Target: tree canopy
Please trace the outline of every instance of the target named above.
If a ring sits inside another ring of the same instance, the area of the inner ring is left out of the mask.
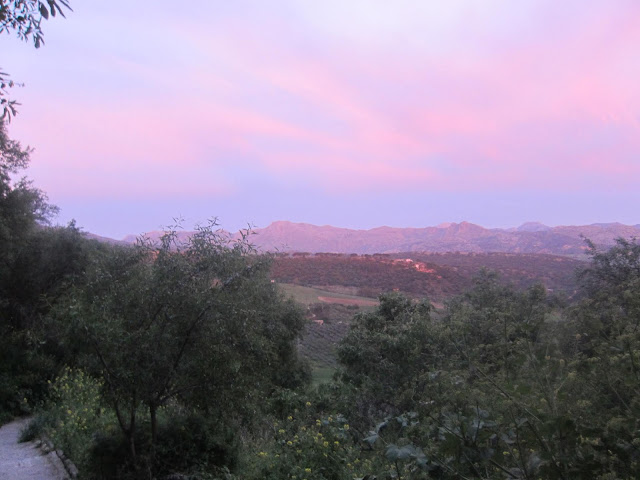
[[[4,247],[0,253],[0,269],[7,267],[16,253],[16,249],[22,246],[21,240],[40,223],[46,223],[57,209],[50,205],[45,194],[24,177],[14,178],[17,174],[28,166],[31,150],[23,147],[16,141],[9,138],[5,123],[0,120],[0,243]]]
[[[201,228],[185,242],[179,241],[175,231],[166,232],[158,245],[141,238],[134,247],[115,247],[111,253],[98,259],[89,270],[86,284],[73,293],[61,314],[62,321],[69,326],[71,344],[83,346],[85,367],[104,378],[108,397],[117,415],[121,429],[128,439],[132,456],[136,455],[135,441],[137,432],[136,413],[141,405],[150,413],[151,442],[155,443],[157,434],[156,415],[159,408],[174,401],[222,420],[227,416],[251,416],[266,395],[279,386],[294,386],[304,380],[304,372],[298,360],[294,341],[302,331],[304,319],[297,307],[282,298],[268,278],[269,257],[254,254],[247,240],[232,241],[224,234],[207,225]]]
[[[640,471],[639,409],[640,401],[640,334],[638,329],[640,288],[640,245],[634,240],[619,239],[614,247],[604,251],[591,247],[592,262],[581,274],[581,299],[568,310],[559,310],[540,285],[523,292],[499,284],[494,273],[482,272],[471,291],[450,301],[442,315],[431,318],[420,313],[418,304],[398,296],[383,296],[378,311],[354,318],[351,330],[339,348],[339,356],[352,407],[347,414],[357,423],[376,425],[363,439],[386,458],[373,474],[412,478],[442,478],[583,479],[636,478]]]
[[[50,227],[49,222],[57,209],[48,203],[46,195],[20,174],[28,165],[31,151],[8,137],[5,123],[0,120],[0,410],[0,414],[21,412],[44,397],[48,381],[57,374],[57,364],[67,353],[60,350],[56,333],[47,327],[51,308],[64,294],[73,280],[81,277],[90,256],[101,247],[98,243],[86,240],[74,224],[64,227]]]

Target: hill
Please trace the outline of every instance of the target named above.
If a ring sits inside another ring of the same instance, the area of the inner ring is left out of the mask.
[[[584,238],[588,238],[598,245],[611,246],[618,237],[628,238],[640,236],[640,228],[617,223],[574,226],[547,227],[537,223],[528,223],[516,229],[489,229],[467,222],[444,224],[436,227],[408,228],[379,227],[368,230],[359,230],[279,221],[257,231],[253,242],[263,250],[280,251],[350,253],[364,254],[410,252],[473,252],[538,253],[577,256],[584,256],[587,249]]]
[[[483,268],[498,271],[503,282],[513,284],[518,287],[527,287],[539,281],[552,291],[563,292],[570,297],[575,290],[575,271],[584,265],[583,261],[567,257],[544,254],[470,253],[424,253],[406,252],[401,254],[379,254],[369,255],[320,253],[316,254],[297,253],[277,255],[271,273],[273,279],[280,283],[312,286],[373,298],[383,292],[396,290],[415,297],[428,297],[438,304],[472,286],[474,276]]]
[[[603,223],[580,226],[565,226],[549,227],[536,222],[528,222],[516,228],[504,229],[490,229],[467,222],[442,224],[434,227],[414,228],[395,228],[383,226],[367,230],[359,230],[284,221],[277,221],[264,228],[256,229],[252,241],[260,250],[267,251],[316,253],[320,252],[368,254],[410,252],[462,252],[485,253],[492,252],[565,255],[584,258],[588,247],[583,239],[588,238],[599,246],[606,247],[612,245],[617,237],[630,238],[640,236],[640,225],[629,226],[618,223]],[[145,234],[152,240],[157,239],[163,234],[159,230]],[[192,232],[180,231],[177,238],[185,240]],[[137,237],[130,235],[121,240],[128,243],[134,242]]]
[[[446,300],[472,287],[474,277],[483,267],[498,272],[503,283],[525,288],[537,282],[543,283],[548,290],[568,298],[572,297],[577,289],[575,271],[585,266],[585,262],[570,257],[544,254],[478,253],[424,253],[407,252],[398,254],[359,255],[355,254],[307,253],[277,253],[271,271],[272,279],[280,284],[284,294],[292,297],[306,308],[309,323],[304,337],[299,344],[299,352],[312,363],[316,380],[326,379],[335,367],[335,346],[346,334],[352,316],[377,304],[374,298],[382,292],[397,290],[416,298],[428,297],[437,308],[441,308]]]

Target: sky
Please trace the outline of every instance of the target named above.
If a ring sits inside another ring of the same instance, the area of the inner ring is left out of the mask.
[[[34,148],[28,175],[60,209],[59,224],[73,219],[86,231],[114,238],[164,228],[179,218],[186,229],[217,216],[223,228],[264,227],[276,219],[361,229],[379,226],[421,227],[466,220],[487,227],[514,227],[531,220],[551,225],[580,225],[601,222],[640,223],[640,3],[636,0],[446,0],[307,0],[233,1],[193,0],[185,4],[160,0],[70,0],[73,11],[64,19],[43,22],[46,45],[38,50],[10,35],[0,35],[0,68],[25,85],[12,93],[22,105],[9,127],[10,136]]]

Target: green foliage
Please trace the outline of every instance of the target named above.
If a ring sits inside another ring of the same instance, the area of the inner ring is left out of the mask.
[[[311,480],[352,478],[357,475],[357,469],[360,462],[358,457],[360,450],[357,440],[350,430],[347,420],[340,415],[330,415],[313,418],[314,411],[309,401],[300,409],[296,409],[283,420],[274,421],[269,429],[271,437],[260,445],[253,445],[253,449],[248,451],[244,473],[248,479],[306,479]]]
[[[168,472],[174,471],[186,472],[195,467],[201,471],[223,466],[232,469],[236,466],[239,444],[237,433],[231,425],[222,425],[215,419],[196,413],[174,417],[167,416],[165,422],[161,422],[159,440],[156,446],[156,457],[160,459],[161,467]]]
[[[9,139],[4,122],[0,119],[0,244],[4,246],[0,252],[0,275],[5,276],[11,273],[11,265],[25,238],[35,230],[39,222],[46,222],[55,211],[55,208],[48,205],[45,194],[32,186],[31,182],[23,178],[17,180],[12,177],[28,166],[31,149],[22,147],[18,141]]]
[[[26,180],[13,178],[28,166],[30,150],[22,148],[18,142],[9,139],[4,125],[0,120],[0,246],[0,356],[0,416],[28,413],[33,405],[43,400],[46,393],[46,381],[55,377],[62,358],[68,354],[61,349],[57,330],[49,328],[48,317],[52,307],[66,290],[69,284],[82,273],[93,251],[99,248],[96,244],[86,241],[75,226],[51,228],[44,226],[56,209],[48,204],[45,195]]]
[[[471,291],[451,301],[442,320],[416,315],[417,306],[404,298],[382,299],[377,313],[356,318],[352,328],[339,349],[344,371],[341,377],[353,405],[348,414],[359,413],[358,426],[392,413],[363,439],[374,447],[383,438],[388,460],[399,460],[396,477],[404,476],[403,467],[413,468],[410,478],[572,478],[636,478],[639,473],[640,443],[638,384],[635,367],[638,359],[637,309],[640,248],[637,243],[620,240],[616,247],[606,252],[593,252],[593,263],[582,276],[585,299],[565,317],[550,307],[544,289],[537,285],[522,293],[500,284],[495,275],[482,271]],[[400,431],[387,430],[394,415],[411,410],[411,419]]]
[[[627,471],[637,475],[640,452],[640,424],[638,420],[640,413],[640,333],[638,329],[640,317],[640,246],[636,240],[618,239],[616,245],[607,251],[599,251],[591,244],[592,264],[580,273],[585,297],[570,313],[572,321],[576,326],[575,336],[566,348],[574,347],[575,357],[571,365],[576,373],[574,381],[585,393],[574,413],[581,420],[589,422],[589,429],[584,433],[580,432],[587,440],[588,448],[587,459],[594,465],[606,464],[609,470],[623,476]]]
[[[301,405],[291,404],[291,414],[268,425],[267,433],[262,441],[248,445],[242,467],[242,478],[253,479],[346,480],[359,479],[426,478],[427,473],[432,467],[422,449],[411,442],[407,435],[417,424],[415,412],[388,418],[367,432],[353,427],[344,415],[322,413],[322,407],[308,401]]]
[[[581,271],[580,276],[584,293],[586,297],[581,309],[582,316],[590,312],[589,318],[590,324],[584,326],[590,329],[590,335],[605,336],[611,334],[621,333],[626,329],[636,330],[640,320],[640,246],[637,242],[623,239],[618,239],[615,246],[604,252],[598,251],[594,245],[590,244],[592,259],[591,265]]]
[[[84,371],[65,368],[59,377],[50,383],[50,396],[43,409],[38,415],[37,422],[43,433],[49,437],[56,447],[62,449],[68,457],[73,459],[74,463],[83,471],[87,471],[96,432],[115,431],[116,427],[116,420],[113,414],[108,410],[101,393],[103,385],[101,381],[87,375]]]
[[[121,429],[129,443],[129,456],[135,459],[140,448],[137,444],[140,428],[149,428],[148,442],[156,449],[161,443],[158,416],[163,405],[175,404],[216,419],[220,431],[237,420],[249,424],[260,411],[263,399],[278,387],[290,388],[308,382],[308,372],[298,360],[294,341],[304,328],[304,319],[300,310],[290,301],[285,301],[268,277],[269,258],[254,254],[247,240],[233,241],[212,224],[201,228],[183,244],[175,232],[166,233],[157,246],[142,238],[133,248],[114,247],[112,251],[97,258],[89,270],[86,282],[73,292],[60,312],[60,325],[67,330],[70,344],[77,345],[82,352],[81,361],[90,371],[104,379],[105,393],[117,417]],[[139,408],[148,410],[149,425],[140,423]]]
[[[32,412],[32,408],[46,396],[46,380],[54,376],[58,366],[54,359],[49,355],[41,351],[41,347],[32,337],[28,331],[5,333],[0,339],[0,416],[7,420],[14,416],[24,415]]]
[[[219,478],[214,474],[227,471],[236,466],[239,446],[237,431],[228,425],[221,425],[217,420],[197,413],[177,412],[170,407],[159,411],[158,440],[151,449],[148,428],[139,430],[136,435],[137,457],[135,463],[130,460],[128,440],[119,432],[98,432],[95,436],[89,454],[89,462],[84,471],[84,477],[94,479],[163,478],[177,472],[192,480]],[[142,422],[148,426],[149,418]]]
[[[425,358],[440,354],[433,349],[430,333],[433,327],[430,316],[431,307],[428,301],[415,304],[400,294],[391,293],[380,296],[380,305],[375,312],[356,314],[351,325],[351,329],[338,348],[338,358],[343,368],[340,374],[343,381],[358,388],[360,395],[358,402],[361,408],[360,414],[367,415],[376,410],[381,413],[401,411],[412,404],[414,397],[422,388],[422,380],[420,376]]]
[[[52,323],[50,317],[51,311],[72,282],[76,282],[92,255],[101,248],[98,244],[85,240],[74,226],[65,227],[36,229],[24,237],[15,248],[12,259],[6,263],[7,269],[0,276],[0,378],[0,409],[16,414],[28,413],[32,406],[44,400],[47,392],[47,381],[55,377],[63,360],[73,362],[74,346],[65,346],[59,330]]]

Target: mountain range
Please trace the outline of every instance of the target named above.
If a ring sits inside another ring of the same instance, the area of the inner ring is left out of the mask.
[[[360,230],[285,221],[275,221],[267,227],[253,230],[257,234],[250,237],[252,243],[258,248],[265,251],[300,252],[356,253],[363,254],[409,252],[469,252],[540,253],[575,256],[583,256],[588,249],[586,238],[598,246],[607,247],[614,244],[616,238],[631,238],[640,237],[640,225],[629,226],[618,223],[602,223],[580,226],[562,226],[550,227],[537,222],[528,222],[516,228],[503,229],[487,228],[467,222],[442,224],[434,227],[414,228],[397,228],[384,226],[366,230]],[[152,239],[159,238],[163,232],[156,231],[145,234]],[[128,235],[121,242],[130,243],[135,242],[136,236]],[[192,232],[180,232],[180,237],[188,236]]]

